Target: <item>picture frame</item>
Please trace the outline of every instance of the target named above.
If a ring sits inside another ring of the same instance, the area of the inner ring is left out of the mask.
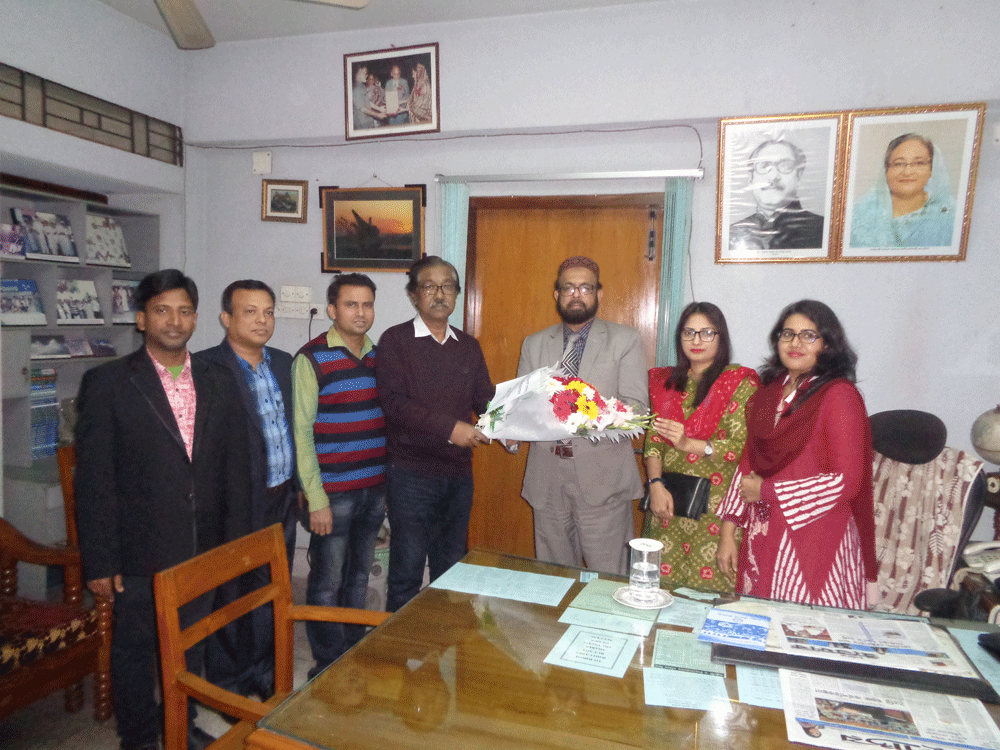
[[[839,194],[843,180],[839,159],[844,119],[843,112],[822,112],[758,117],[725,118],[720,120],[716,257],[716,263],[786,262],[829,262],[835,257],[839,235]]]
[[[344,54],[345,134],[346,140],[387,137],[440,131],[440,97],[438,51],[438,43]]]
[[[321,267],[323,273],[335,273],[342,270],[391,271],[404,271],[422,255],[424,218],[422,200],[425,186],[344,189],[320,187],[324,232],[324,244]]]
[[[847,114],[846,149],[847,178],[843,212],[843,233],[839,259],[847,261],[872,261],[965,260],[985,110],[985,102],[851,111]],[[928,142],[934,152],[928,156]]]
[[[261,220],[267,221],[307,223],[307,203],[308,181],[294,181],[262,180],[262,199]]]

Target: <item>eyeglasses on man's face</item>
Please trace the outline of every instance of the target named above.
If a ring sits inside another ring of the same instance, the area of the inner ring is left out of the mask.
[[[778,173],[786,175],[792,173],[799,164],[793,159],[784,159],[776,161],[764,160],[757,160],[750,163],[755,174],[764,175],[770,173],[773,169],[777,169]]]
[[[697,337],[700,341],[708,343],[712,342],[715,338],[718,332],[716,330],[708,328],[699,330],[697,330],[690,328],[684,328],[681,332],[681,338],[685,341],[692,341]]]
[[[445,296],[453,296],[457,294],[458,289],[458,285],[452,282],[449,282],[439,285],[431,283],[426,283],[419,285],[420,293],[425,296],[431,296],[436,295],[439,289]]]
[[[568,297],[578,293],[582,296],[589,296],[594,294],[596,290],[595,286],[591,284],[585,284],[575,285],[570,283],[566,283],[559,286],[558,290],[560,295],[564,297]]]
[[[792,329],[787,328],[780,331],[778,338],[780,342],[790,342],[798,338],[802,343],[811,344],[822,337],[819,333],[811,329],[804,329],[798,332],[793,331]]]

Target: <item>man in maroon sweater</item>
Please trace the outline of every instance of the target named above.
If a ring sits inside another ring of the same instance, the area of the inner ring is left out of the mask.
[[[407,292],[418,313],[413,320],[387,329],[379,339],[376,372],[378,394],[386,419],[389,455],[388,478],[388,514],[391,530],[387,601],[387,611],[394,612],[420,591],[425,563],[429,559],[431,581],[438,577],[465,554],[473,495],[472,448],[490,441],[474,427],[477,415],[484,412],[495,391],[478,341],[447,323],[460,291],[457,270],[438,256],[429,256],[415,262],[408,271]]]

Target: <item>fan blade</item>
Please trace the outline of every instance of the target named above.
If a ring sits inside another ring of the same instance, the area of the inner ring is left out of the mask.
[[[154,0],[178,48],[183,49],[205,49],[213,47],[215,43],[214,37],[204,21],[193,0]]]
[[[346,8],[359,9],[366,7],[371,0],[299,0],[306,2],[311,2],[320,4],[337,6]]]

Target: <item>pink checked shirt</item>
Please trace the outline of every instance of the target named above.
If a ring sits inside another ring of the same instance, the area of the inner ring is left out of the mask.
[[[189,460],[193,457],[192,453],[196,410],[196,394],[191,369],[191,355],[187,351],[184,365],[179,377],[175,380],[169,370],[151,356],[153,364],[165,392],[185,445]]]

